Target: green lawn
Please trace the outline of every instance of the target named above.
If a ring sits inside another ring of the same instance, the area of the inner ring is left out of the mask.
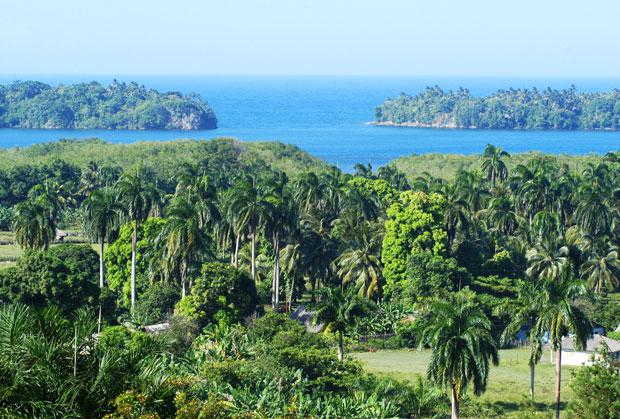
[[[491,369],[487,390],[479,399],[480,402],[495,409],[501,409],[508,416],[530,417],[537,414],[544,417],[553,413],[554,393],[553,389],[555,380],[554,365],[550,363],[548,350],[544,355],[536,370],[535,389],[535,404],[529,403],[529,384],[528,349],[512,349],[500,351],[500,365]],[[425,376],[426,368],[430,355],[430,350],[384,350],[376,352],[354,353],[350,355],[362,362],[368,370],[375,373],[388,375],[399,379],[412,380],[419,376]],[[564,402],[570,400],[572,392],[568,385],[570,380],[572,367],[564,367],[562,371],[562,398]]]

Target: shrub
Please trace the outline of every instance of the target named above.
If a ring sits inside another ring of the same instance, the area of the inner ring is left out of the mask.
[[[222,323],[239,322],[256,311],[258,297],[254,283],[246,272],[223,263],[205,263],[201,269],[201,275],[196,279],[189,295],[181,299],[176,305],[176,313],[196,321],[200,327],[218,321]]]
[[[11,208],[0,206],[0,230],[2,230],[6,231],[10,229],[12,224],[12,222],[13,212]]]
[[[133,317],[133,320],[140,324],[153,324],[164,320],[172,314],[175,304],[179,301],[180,297],[178,288],[170,284],[158,282],[150,285],[137,301]]]
[[[97,283],[98,273],[98,254],[87,245],[64,244],[53,247],[46,251],[34,251],[28,252],[19,259],[15,268],[1,271],[0,277],[2,289],[0,296],[14,302],[20,301],[41,308],[51,305],[57,306],[65,313],[69,313],[80,307],[96,308],[98,304],[100,291]]]
[[[614,364],[607,347],[598,353],[600,358],[595,359],[593,365],[582,367],[573,371],[572,376],[572,380],[570,385],[574,393],[573,399],[569,405],[569,409],[576,417],[585,418],[617,418],[620,411],[620,373]]]

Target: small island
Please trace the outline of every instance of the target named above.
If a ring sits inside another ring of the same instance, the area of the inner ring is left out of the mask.
[[[195,94],[184,95],[178,92],[167,92],[163,93],[147,88],[134,82],[126,83],[115,80],[106,86],[96,82],[61,85],[54,87],[38,81],[17,81],[7,85],[0,85],[0,128],[63,129],[126,129],[130,130],[169,129],[192,130],[217,128],[217,120],[213,109],[199,96]]]
[[[620,90],[616,89],[604,92],[588,93],[579,93],[573,85],[570,89],[558,90],[548,88],[544,90],[532,89],[517,89],[501,90],[484,97],[474,97],[468,89],[460,88],[455,91],[445,91],[437,86],[427,88],[413,97],[403,93],[397,97],[388,99],[376,109],[375,121],[372,125],[399,126],[434,128],[476,129],[569,130],[620,130]]]

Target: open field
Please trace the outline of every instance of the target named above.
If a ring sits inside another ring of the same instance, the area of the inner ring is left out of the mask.
[[[23,251],[16,243],[14,233],[7,231],[0,231],[0,269],[6,267],[13,265],[23,253]],[[83,235],[77,235],[75,236],[70,236],[65,238],[64,243],[89,243]],[[99,246],[95,244],[92,244],[93,249],[98,252]],[[58,244],[58,243],[51,245],[54,246]]]
[[[545,417],[553,413],[554,394],[553,389],[555,380],[554,365],[550,363],[549,352],[545,352],[540,364],[536,367],[535,390],[535,404],[530,404],[529,399],[529,368],[527,364],[529,350],[525,348],[500,350],[500,365],[491,369],[487,390],[478,400],[482,404],[497,410],[503,411],[505,415],[515,417],[529,417],[538,415]],[[418,376],[425,376],[430,354],[428,350],[384,350],[376,352],[354,353],[353,357],[361,361],[370,372],[387,375],[395,378],[413,381]],[[562,399],[565,403],[571,399],[572,391],[568,385],[571,378],[571,370],[575,367],[562,367]]]

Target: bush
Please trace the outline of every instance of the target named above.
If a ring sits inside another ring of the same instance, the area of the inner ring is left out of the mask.
[[[10,230],[12,223],[13,212],[11,208],[0,206],[0,230],[6,231]]]
[[[612,418],[617,418],[620,411],[620,374],[616,366],[613,365],[613,360],[609,353],[608,348],[604,348],[598,355],[600,358],[595,359],[593,365],[579,368],[573,371],[572,376],[572,380],[570,385],[574,393],[573,399],[569,405],[569,409],[576,417],[585,418],[595,418],[599,419]]]
[[[97,283],[99,264],[99,259],[96,252],[86,245],[63,244],[53,247],[46,251],[30,251],[18,260],[16,267],[1,271],[0,278],[2,289],[0,293],[0,297],[15,302],[19,301],[40,308],[52,305],[59,307],[64,313],[69,313],[80,307],[95,309],[98,305],[100,290]]]
[[[181,299],[177,304],[176,313],[196,321],[200,327],[216,322],[221,323],[228,323],[239,322],[255,312],[258,302],[258,297],[254,283],[246,272],[223,263],[205,263],[201,269],[201,275],[196,279],[189,295]]]
[[[180,299],[179,289],[170,284],[158,282],[150,285],[144,293],[140,295],[136,303],[133,319],[136,323],[144,325],[157,323],[166,319],[172,314],[175,305]]]
[[[607,337],[611,338],[609,339],[620,340],[620,331],[612,331],[607,333]]]

